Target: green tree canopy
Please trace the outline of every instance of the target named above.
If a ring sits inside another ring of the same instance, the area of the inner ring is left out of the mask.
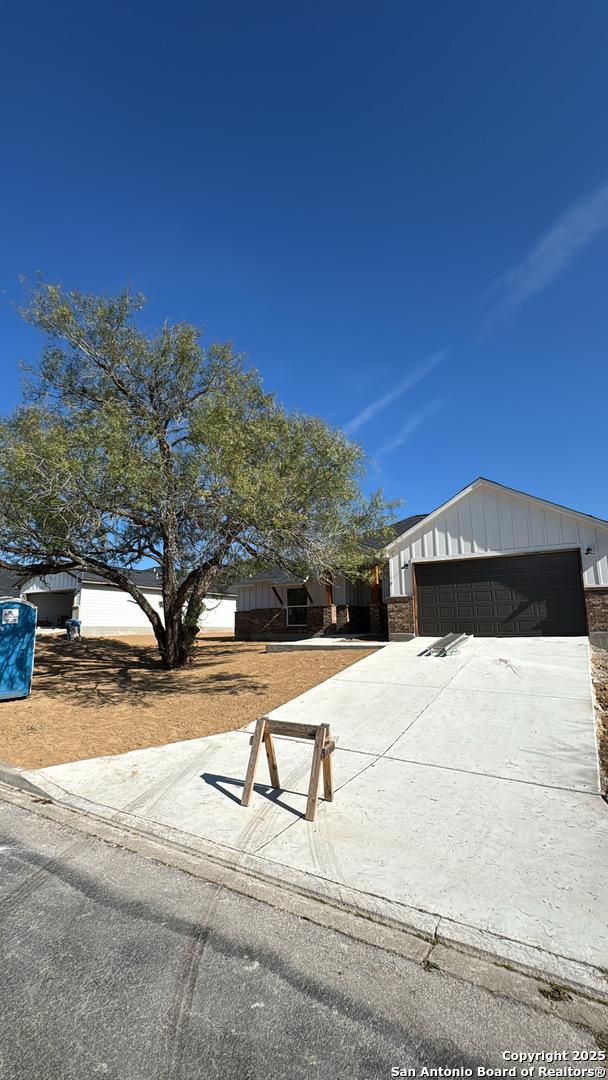
[[[67,570],[91,570],[129,592],[149,618],[167,668],[187,663],[207,590],[234,564],[247,557],[262,566],[278,565],[300,577],[356,576],[370,557],[368,537],[373,533],[381,546],[387,507],[379,493],[364,499],[359,488],[365,466],[361,449],[318,418],[288,411],[263,389],[258,371],[248,368],[229,342],[202,346],[200,332],[190,324],[164,325],[155,335],[147,335],[136,322],[144,297],[125,291],[114,298],[91,295],[40,282],[32,289],[22,315],[48,336],[39,365],[29,370],[24,404],[0,424],[0,566],[15,569],[21,577]],[[163,619],[124,571],[145,561],[156,564],[162,573]]]

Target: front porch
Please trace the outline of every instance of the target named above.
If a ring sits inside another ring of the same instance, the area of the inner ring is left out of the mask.
[[[278,641],[298,641],[302,639],[332,636],[343,634],[369,634],[378,639],[386,638],[386,604],[375,601],[367,604],[338,604],[332,603],[320,605],[310,604],[300,606],[288,605],[237,610],[235,617],[235,636],[237,640]]]

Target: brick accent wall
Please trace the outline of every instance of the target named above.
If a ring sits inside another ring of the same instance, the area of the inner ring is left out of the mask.
[[[348,612],[349,616],[348,623],[348,628],[349,632],[365,634],[369,632],[370,620],[369,609],[369,605],[348,605]]]
[[[584,594],[587,616],[589,634],[602,631],[608,631],[608,588],[604,587],[602,588],[592,588],[584,590]]]
[[[235,612],[235,639],[240,640],[271,640],[284,638],[287,632],[285,608],[264,608],[239,611]],[[290,628],[289,634],[294,638],[297,636]]]
[[[326,605],[318,606],[310,605],[307,609],[307,627],[298,635],[301,637],[320,636],[327,632],[335,629],[335,605]]]
[[[385,640],[388,636],[388,616],[386,603],[379,601],[372,601],[369,606],[370,632],[374,639],[379,640]]]
[[[369,633],[370,620],[369,607],[366,605],[336,605],[336,609],[335,629],[338,634],[343,633]]]
[[[240,640],[265,641],[284,640],[294,640],[335,632],[336,620],[336,609],[334,605],[312,606],[307,606],[307,627],[296,627],[286,626],[286,608],[264,608],[239,611],[235,612],[235,639]]]
[[[390,641],[408,640],[415,635],[413,596],[404,596],[402,597],[390,597],[387,601],[388,627],[388,637]]]

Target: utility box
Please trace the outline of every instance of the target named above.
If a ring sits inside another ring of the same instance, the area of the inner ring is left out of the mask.
[[[8,598],[0,598],[0,701],[28,697],[30,692],[33,670],[37,613],[36,606],[22,599]]]

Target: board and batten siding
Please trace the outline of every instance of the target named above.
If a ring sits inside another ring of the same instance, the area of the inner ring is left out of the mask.
[[[241,584],[237,590],[237,611],[251,610],[263,608],[276,608],[281,606],[276,594],[280,596],[283,606],[286,606],[287,589],[301,587],[301,583],[285,584],[274,584],[274,592],[272,582],[255,581],[250,584]],[[338,605],[347,604],[364,605],[370,603],[370,587],[364,582],[352,582],[340,576],[333,584],[333,603]],[[313,606],[326,606],[326,584],[309,580],[305,584]]]
[[[389,561],[390,596],[411,595],[413,587],[412,563],[441,559],[445,560],[504,554],[514,554],[578,548],[581,553],[584,587],[608,586],[608,528],[574,512],[557,509],[526,496],[498,490],[491,484],[476,486],[429,522],[422,521],[404,540],[391,550]]]
[[[281,606],[273,589],[272,583],[257,581],[247,585],[239,585],[237,592],[237,611],[265,608],[276,608]],[[325,605],[326,587],[320,583],[308,581],[306,587],[312,600],[313,605]],[[294,581],[293,585],[277,584],[273,586],[283,602],[286,606],[287,589],[302,587]]]
[[[37,592],[50,592],[75,590],[79,590],[79,583],[77,578],[72,574],[68,572],[49,574],[45,577],[34,577],[25,582],[21,587],[21,594]]]

